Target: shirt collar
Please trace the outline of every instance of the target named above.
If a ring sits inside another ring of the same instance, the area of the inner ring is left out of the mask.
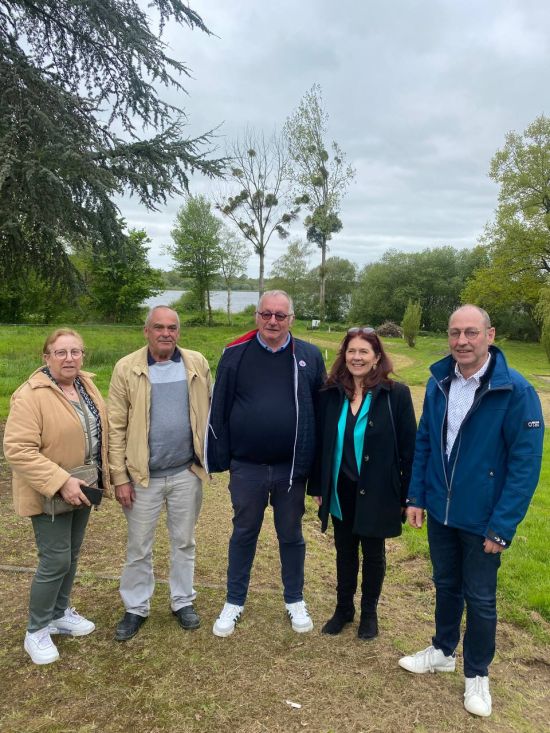
[[[478,371],[474,374],[467,378],[464,377],[460,371],[458,364],[459,363],[455,363],[454,373],[457,378],[461,379],[465,382],[471,379],[479,384],[481,379],[486,372],[489,366],[491,358],[491,354],[489,353],[486,361]]]
[[[181,362],[181,354],[179,350],[176,345],[176,347],[170,359],[171,361],[176,362]],[[148,348],[147,357],[147,362],[149,366],[153,365],[158,363],[151,354],[150,350]]]
[[[283,345],[276,349],[273,349],[263,341],[258,331],[256,337],[260,345],[266,350],[271,353],[276,353],[282,351],[287,348],[290,342],[291,338],[290,331],[287,335],[287,337]]]

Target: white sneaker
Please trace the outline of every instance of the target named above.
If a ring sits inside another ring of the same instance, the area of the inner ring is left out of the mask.
[[[286,602],[285,607],[290,618],[293,630],[298,633],[303,633],[311,631],[313,628],[313,622],[307,610],[304,600],[293,603],[287,604]]]
[[[51,663],[59,659],[59,653],[51,638],[50,634],[51,628],[48,626],[35,632],[31,633],[27,631],[24,642],[24,648],[31,658],[34,663],[39,665]]]
[[[63,617],[53,620],[50,624],[50,633],[55,634],[62,634],[74,636],[83,636],[92,633],[95,629],[95,624],[77,613],[74,607],[66,609]]]
[[[398,662],[401,667],[410,672],[422,674],[429,672],[455,672],[456,659],[454,655],[445,656],[443,651],[432,646],[429,647],[412,655],[402,657]]]
[[[473,678],[465,678],[464,708],[471,714],[483,717],[487,717],[491,715],[492,707],[492,701],[489,689],[489,680],[488,676],[477,676]]]
[[[234,632],[236,623],[240,617],[245,607],[233,604],[225,603],[223,608],[213,627],[213,634],[219,637],[226,637],[230,635]]]

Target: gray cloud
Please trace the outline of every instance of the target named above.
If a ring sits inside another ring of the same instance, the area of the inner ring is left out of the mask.
[[[378,259],[388,247],[415,250],[437,245],[474,246],[497,203],[497,188],[487,175],[490,160],[510,130],[522,131],[538,114],[549,112],[547,74],[550,63],[550,5],[534,0],[397,0],[386,4],[345,0],[335,4],[324,0],[280,1],[271,4],[248,0],[197,0],[191,3],[217,37],[182,28],[167,27],[165,37],[172,53],[190,64],[193,78],[184,82],[190,95],[165,94],[189,114],[189,134],[198,134],[223,122],[218,142],[222,153],[225,141],[241,133],[247,125],[269,133],[281,127],[314,82],[320,82],[329,119],[329,138],[338,141],[358,175],[341,205],[342,230],[331,242],[331,254],[347,257],[360,265]],[[170,232],[180,201],[171,201],[161,212],[148,213],[134,201],[124,199],[120,208],[131,226],[144,227],[152,238],[151,260],[157,266],[170,267],[170,257],[161,254],[162,245],[170,243]],[[192,192],[213,195],[219,185],[197,177],[192,180]],[[285,243],[274,239],[269,244],[268,265],[285,250]],[[250,258],[250,273],[257,273],[257,260]],[[297,226],[292,234],[303,237],[303,226]]]

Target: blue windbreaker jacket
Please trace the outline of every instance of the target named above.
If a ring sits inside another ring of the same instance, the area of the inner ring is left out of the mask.
[[[496,346],[491,346],[492,362],[476,393],[473,405],[462,424],[448,461],[446,455],[446,421],[449,389],[456,361],[449,356],[433,364],[430,370],[432,375],[427,384],[423,410],[418,429],[412,475],[408,496],[408,505],[424,508],[440,523],[487,537],[501,544],[508,544],[514,536],[517,526],[524,517],[539,479],[541,465],[544,425],[540,401],[533,387],[516,371],[508,366],[503,354]]]

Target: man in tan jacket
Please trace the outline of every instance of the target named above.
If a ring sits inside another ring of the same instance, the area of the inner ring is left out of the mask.
[[[125,608],[124,616],[117,626],[115,639],[125,641],[136,635],[149,614],[151,597],[154,589],[152,554],[155,530],[163,505],[166,505],[171,551],[169,579],[172,611],[183,629],[195,629],[201,624],[193,605],[196,595],[193,585],[195,550],[194,531],[202,501],[202,482],[206,477],[202,461],[211,387],[210,367],[202,354],[177,347],[180,330],[178,314],[167,306],[156,306],[148,315],[143,329],[148,345],[124,357],[115,365],[109,391],[109,463],[112,482],[128,523],[127,560],[121,577],[120,592]]]

